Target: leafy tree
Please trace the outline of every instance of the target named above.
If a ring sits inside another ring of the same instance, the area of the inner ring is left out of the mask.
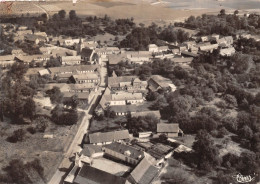
[[[65,105],[66,105],[72,108],[72,109],[76,109],[79,103],[78,96],[76,95],[74,95],[67,100],[63,102],[64,104]]]
[[[192,147],[193,148],[198,159],[197,162],[197,166],[199,169],[206,170],[216,166],[220,164],[219,156],[218,155],[219,153],[217,147],[215,146],[211,136],[208,134],[206,130],[200,130],[197,134],[195,138],[195,141]],[[207,166],[207,168],[204,167]]]
[[[232,95],[227,94],[224,98],[227,103],[229,107],[236,107],[237,106],[237,102],[236,98]]]
[[[45,131],[48,126],[49,120],[44,117],[41,116],[37,118],[34,120],[34,123],[36,123],[36,131],[40,132],[44,133],[42,132],[46,132]]]
[[[29,98],[26,99],[24,106],[24,111],[23,115],[26,117],[30,118],[32,120],[36,113],[36,107],[35,103],[33,99],[29,97]]]
[[[221,9],[220,11],[220,15],[224,16],[226,13],[225,14],[225,9]]]
[[[243,138],[247,139],[251,139],[253,137],[253,133],[251,128],[249,126],[245,125],[239,130],[239,135]]]
[[[17,129],[19,130],[15,130],[13,133],[13,135],[7,138],[8,141],[14,143],[23,141],[25,137],[26,132],[22,129]]]
[[[63,95],[58,87],[54,86],[56,87],[54,87],[50,90],[46,91],[46,93],[50,98],[51,102],[54,104],[58,104],[62,103],[63,99]]]
[[[77,19],[76,11],[75,10],[71,10],[69,13],[69,18],[70,20],[74,20]]]
[[[61,65],[61,63],[58,59],[51,57],[50,60],[49,59],[46,63],[46,67],[48,68],[49,67],[60,67]]]
[[[248,70],[250,63],[252,59],[250,56],[246,55],[244,55],[239,53],[234,55],[231,58],[232,61],[234,61],[234,72],[240,74],[244,73]]]
[[[62,19],[64,19],[66,16],[66,11],[64,10],[60,10],[58,13],[59,17]]]

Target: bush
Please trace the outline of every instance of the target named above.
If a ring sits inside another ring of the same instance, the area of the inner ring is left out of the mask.
[[[33,126],[29,127],[28,126],[27,130],[29,133],[34,134],[37,132],[35,127],[31,127]]]
[[[8,141],[12,143],[20,142],[24,140],[26,133],[23,129],[19,129],[14,131],[12,136],[8,137],[7,140]]]

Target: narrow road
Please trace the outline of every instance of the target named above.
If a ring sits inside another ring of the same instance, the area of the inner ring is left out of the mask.
[[[48,183],[49,184],[62,184],[64,179],[65,178],[63,178],[66,173],[67,172],[63,170],[67,170],[70,167],[71,163],[72,162],[68,159],[74,155],[72,154],[79,152],[81,149],[80,144],[81,146],[82,141],[84,136],[87,132],[89,124],[89,120],[90,120],[92,116],[89,111],[96,102],[99,95],[102,95],[102,91],[106,88],[102,87],[99,87],[98,91],[95,94],[92,101],[91,102],[88,109],[87,110],[83,110],[85,113],[85,115],[83,119],[80,123],[81,123],[75,136],[70,146],[67,151],[64,155],[64,159],[63,160],[59,166],[55,173],[51,179]],[[103,85],[106,86],[107,78],[107,69],[106,64],[103,64],[101,67],[101,81],[103,81]],[[60,170],[62,167],[62,171]]]

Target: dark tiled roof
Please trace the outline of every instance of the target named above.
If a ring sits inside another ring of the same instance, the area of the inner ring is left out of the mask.
[[[109,149],[121,154],[125,154],[127,152],[129,155],[128,156],[134,159],[140,159],[144,157],[144,155],[143,151],[137,149],[131,146],[130,146],[116,142],[114,142],[114,143],[106,145],[103,147]]]
[[[83,151],[82,149],[81,154],[85,155],[83,156],[87,156],[91,157],[92,155],[92,154],[100,152],[102,152],[102,147],[97,145],[88,144],[83,146]]]
[[[126,179],[111,174],[106,172],[92,167],[85,164],[84,164],[82,168],[80,170],[74,181],[75,184],[124,184],[126,183]]]
[[[132,117],[145,116],[149,115],[153,115],[159,119],[161,118],[160,111],[159,110],[157,111],[148,111],[140,112],[132,113]]]
[[[90,57],[93,51],[92,49],[84,48],[83,48],[81,52],[81,56],[84,57]]]
[[[155,177],[156,177],[159,171],[159,169],[151,164],[146,158],[144,158],[131,173],[131,175],[135,181],[139,184],[150,184],[154,178]]]
[[[129,138],[129,134],[128,130],[121,130],[119,131],[107,132],[101,133],[103,132],[100,132],[89,134],[89,140],[91,144],[95,143],[110,142],[120,140],[127,139]]]

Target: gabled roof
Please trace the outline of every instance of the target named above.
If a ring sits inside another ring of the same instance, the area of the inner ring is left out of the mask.
[[[126,179],[122,178],[123,177],[116,176],[101,170],[95,168],[87,165],[88,164],[84,164],[80,170],[74,181],[75,184],[124,184],[126,183]]]
[[[68,66],[58,67],[54,67],[48,68],[49,70],[52,74],[63,73],[68,72],[75,73],[83,71],[90,71],[95,70],[99,67],[96,65],[77,65],[75,66]]]
[[[175,133],[177,132],[178,134],[179,130],[179,124],[174,123],[170,124],[164,123],[158,123],[157,126],[157,132],[160,133]]]
[[[160,111],[158,110],[156,111],[147,111],[132,113],[131,116],[134,117],[145,116],[149,115],[153,115],[159,119],[161,118]]]
[[[193,61],[193,57],[185,57],[183,58],[171,58],[170,60],[176,63],[191,63]]]
[[[139,100],[143,98],[142,93],[133,93],[123,92],[119,92],[121,93],[113,94],[110,96],[112,97],[111,100],[113,101],[128,100]]]
[[[118,130],[120,131],[104,132],[105,133],[100,132],[89,134],[89,140],[91,144],[97,143],[110,142],[126,139],[130,138],[129,137],[129,133],[128,130]]]
[[[169,87],[169,84],[172,84],[172,81],[170,79],[162,77],[163,76],[157,75],[152,75],[150,79],[151,79],[156,82],[159,86],[164,87]]]
[[[143,151],[137,149],[131,146],[123,144],[116,142],[114,142],[114,143],[106,145],[104,145],[104,148],[107,148],[112,150],[116,152],[121,154],[125,154],[127,151],[127,156],[131,157],[132,158],[137,160],[141,160],[144,156],[144,155]]]
[[[98,79],[99,78],[97,74],[95,73],[86,73],[88,74],[83,74],[73,75],[73,77],[76,81],[79,80],[85,80],[94,79]]]
[[[118,54],[112,54],[108,55],[109,64],[110,64],[114,65],[119,63],[120,62],[125,60],[126,58],[126,54],[125,53],[122,53]]]
[[[93,49],[83,48],[81,52],[81,56],[84,57],[90,57],[92,54],[94,50]]]
[[[159,169],[151,164],[146,158],[143,158],[142,160],[137,166],[131,173],[131,177],[135,180],[136,183],[141,184],[150,184],[157,175],[159,171]]]
[[[77,60],[75,61],[81,60],[81,56],[63,56],[61,57],[62,61],[74,61]]]
[[[0,56],[0,61],[10,61],[14,60],[14,56],[12,55],[2,55],[4,56]]]
[[[102,147],[97,145],[89,144],[83,146],[83,151],[82,149],[81,154],[84,154],[82,155],[90,157],[95,153],[103,152],[102,151]]]
[[[137,106],[135,105],[118,105],[114,106],[110,106],[111,110],[117,113],[123,113],[132,112],[136,112],[137,110]]]
[[[122,82],[131,82],[137,78],[139,77],[135,76],[121,76],[119,77],[108,77],[108,85],[111,86],[119,86],[119,83]]]

